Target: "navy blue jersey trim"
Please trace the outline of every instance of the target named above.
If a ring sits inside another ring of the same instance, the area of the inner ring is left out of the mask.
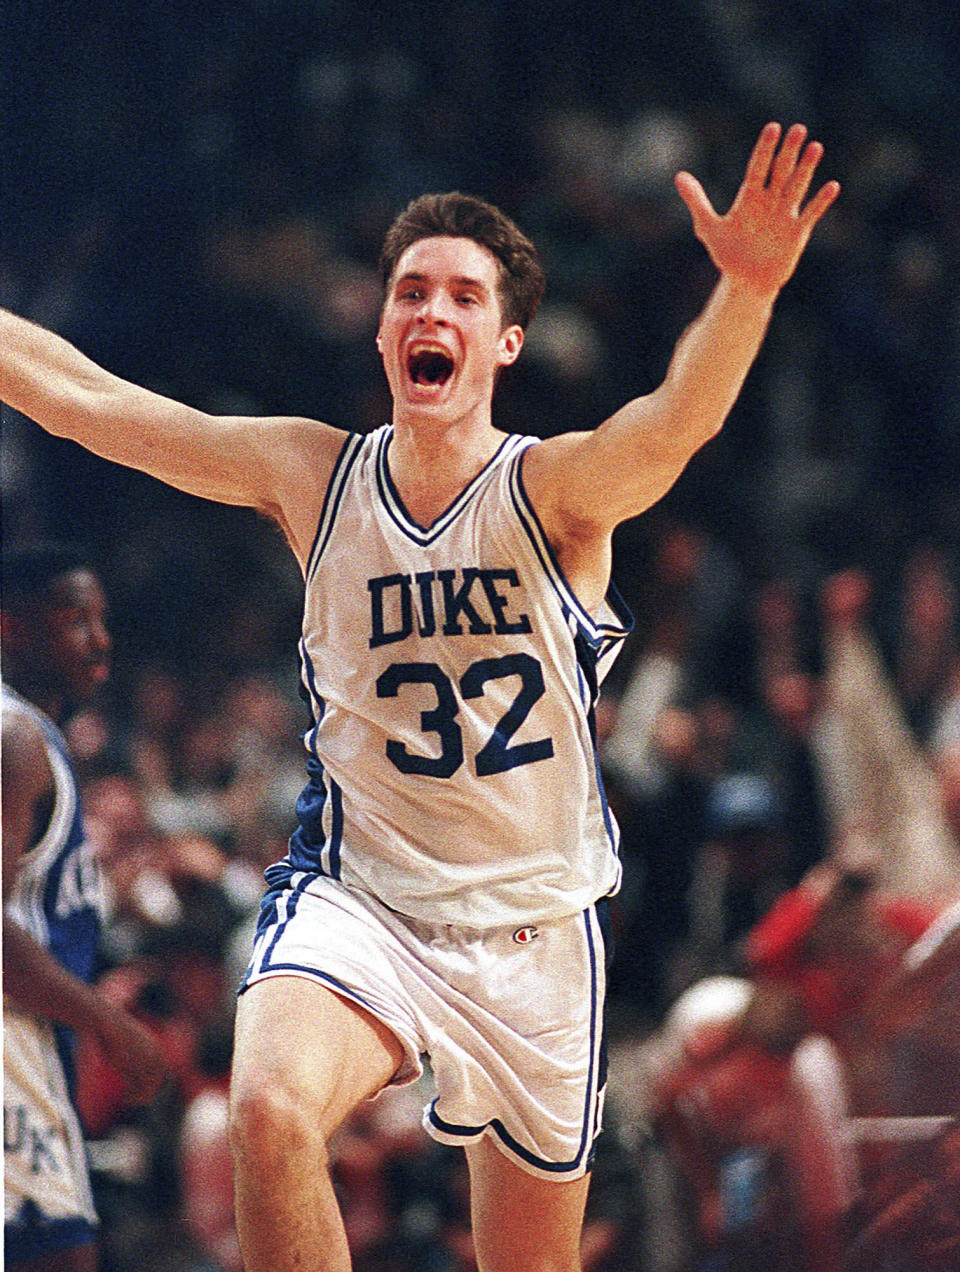
[[[608,585],[605,598],[613,613],[618,625],[607,623],[597,623],[597,629],[602,639],[602,645],[597,659],[603,659],[613,650],[618,649],[623,640],[631,633],[635,624],[634,616],[615,583],[611,581]]]
[[[332,776],[328,775],[332,818],[329,843],[329,854],[328,858],[330,875],[335,879],[339,880],[341,876],[341,853],[343,834],[343,799],[342,790]]]
[[[375,463],[375,476],[381,503],[387,514],[401,532],[418,542],[422,542],[423,535],[414,532],[411,528],[412,523],[408,524],[398,514],[394,506],[394,501],[391,496],[391,489],[393,485],[385,459],[386,447],[389,435],[385,434],[380,441]],[[397,503],[400,495],[396,495]]]
[[[383,1023],[387,1024],[383,1017],[365,997],[330,974],[310,965],[291,962],[273,964],[261,970],[265,973],[273,974],[287,973],[306,976],[329,985],[340,995],[349,999],[364,1008]],[[240,989],[241,993],[250,987],[251,981],[247,980]],[[258,977],[258,979],[264,979],[269,977]]]
[[[291,873],[303,871],[325,874],[324,855],[327,848],[327,838],[324,826],[324,819],[330,794],[327,784],[327,776],[323,765],[311,755],[307,764],[308,780],[298,797],[295,809],[297,824],[288,841],[288,853],[285,859],[289,864]]]
[[[306,876],[291,888],[278,893],[274,898],[275,916],[276,927],[269,945],[260,960],[260,971],[272,970],[271,958],[274,951],[287,926],[294,916],[296,912],[300,897],[310,881],[310,876]],[[284,917],[280,919],[280,898],[286,898],[286,905]]]
[[[598,976],[607,974],[598,970],[598,962],[591,921],[591,913],[587,909],[582,915],[585,927],[590,957],[591,981],[591,1014],[590,1045],[591,1065],[585,1100],[583,1124],[578,1162],[589,1149],[598,1132],[597,1115],[600,1105],[600,1094],[606,1075],[604,1026],[600,1014],[597,990]],[[597,1050],[597,1032],[598,1026],[601,1032],[599,1054]],[[594,1055],[599,1069],[594,1072]]]
[[[476,490],[509,449],[513,449],[530,441],[518,434],[507,435],[483,468],[454,499],[445,511],[440,514],[429,527],[424,527],[415,522],[406,509],[390,472],[387,454],[393,431],[392,427],[385,430],[379,441],[376,459],[376,477],[381,500],[388,515],[401,532],[421,546],[430,546],[462,512]]]
[[[316,736],[325,712],[326,703],[323,697],[318,691],[316,685],[316,673],[306,647],[306,640],[301,638],[299,646],[299,652],[301,663],[301,681],[305,680],[314,724],[305,737],[309,736],[308,749],[319,760],[316,750]]]
[[[618,591],[612,583],[608,585],[605,599],[623,626],[618,627],[607,622],[598,624],[585,608],[567,579],[524,486],[522,470],[526,449],[517,456],[514,463],[511,484],[511,494],[518,517],[540,561],[546,575],[563,603],[573,614],[579,628],[594,649],[605,653],[614,648],[628,635],[633,625],[633,617]]]
[[[579,1168],[583,1155],[582,1150],[578,1152],[577,1157],[569,1162],[555,1163],[541,1158],[514,1140],[498,1117],[478,1126],[467,1126],[448,1123],[437,1114],[434,1101],[428,1112],[428,1119],[436,1129],[447,1135],[475,1139],[488,1129],[492,1130],[511,1151],[518,1157],[541,1170],[556,1173],[567,1173]]]
[[[577,672],[581,698],[585,710],[592,743],[592,755],[597,786],[605,826],[611,850],[618,857],[618,832],[607,800],[597,744],[596,729],[595,704],[598,693],[598,687],[595,668],[585,664],[578,646],[577,651]]]
[[[362,448],[364,439],[360,434],[348,433],[338,455],[326,490],[316,531],[307,560],[305,576],[308,583],[313,575],[328,541],[338,511],[347,477]]]

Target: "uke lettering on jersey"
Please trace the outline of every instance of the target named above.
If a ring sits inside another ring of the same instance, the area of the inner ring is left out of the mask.
[[[397,573],[368,580],[371,603],[371,633],[369,643],[371,649],[404,640],[415,632],[423,639],[440,633],[445,636],[476,635],[510,635],[531,633],[530,617],[516,611],[510,589],[520,588],[517,573],[513,568],[488,569],[465,567],[418,573],[414,575]]]
[[[28,1109],[23,1104],[10,1107],[5,1105],[3,1111],[4,1153],[18,1155],[26,1161],[32,1174],[38,1174],[42,1171],[59,1173],[61,1168],[52,1146],[56,1135],[56,1128],[31,1123]]]

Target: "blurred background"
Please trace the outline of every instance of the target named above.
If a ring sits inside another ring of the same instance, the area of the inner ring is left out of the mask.
[[[960,33],[952,0],[676,0],[670,5],[511,0],[361,4],[329,0],[7,0],[2,95],[0,299],[123,376],[212,412],[304,414],[365,432],[390,416],[374,341],[380,297],[374,265],[384,229],[412,196],[456,187],[499,203],[539,244],[551,281],[522,358],[497,391],[497,425],[542,436],[596,425],[627,399],[658,385],[676,340],[707,298],[714,275],[671,182],[683,166],[726,208],[763,122],[803,120],[827,148],[819,176],[844,186],[775,311],[769,336],[728,424],[656,509],[618,532],[616,579],[638,622],[600,706],[602,762],[623,830],[625,884],[614,911],[618,945],[611,973],[611,1095],[584,1242],[584,1268],[684,1272],[724,1269],[960,1269],[960,1155],[953,1126],[960,1062],[954,929],[960,886],[960,93]],[[114,899],[103,963],[105,984],[158,1029],[177,1076],[150,1110],[131,1112],[100,1056],[85,1057],[83,1091],[110,1272],[233,1272],[238,1268],[222,1122],[234,988],[245,960],[265,865],[283,854],[302,773],[295,653],[302,585],[279,532],[250,512],[202,503],[93,457],[6,410],[2,418],[4,538],[66,537],[88,547],[111,595],[116,674],[105,698],[73,720],[69,733]],[[336,1169],[359,1271],[465,1272],[473,1266],[460,1160],[419,1133],[420,1091],[380,1101],[342,1135]]]

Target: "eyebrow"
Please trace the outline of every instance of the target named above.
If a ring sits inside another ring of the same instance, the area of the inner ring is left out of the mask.
[[[470,276],[455,276],[450,281],[454,286],[474,289],[486,293],[490,292],[488,285],[481,280]],[[400,286],[406,283],[414,282],[419,283],[428,282],[430,276],[421,272],[410,271],[397,278],[395,286]]]

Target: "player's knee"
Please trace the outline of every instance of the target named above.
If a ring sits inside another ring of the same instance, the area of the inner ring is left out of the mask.
[[[232,1084],[229,1124],[230,1145],[235,1161],[255,1159],[265,1163],[272,1159],[309,1151],[318,1162],[325,1160],[325,1140],[316,1111],[309,1100],[275,1075],[262,1075],[246,1081],[236,1081]]]

